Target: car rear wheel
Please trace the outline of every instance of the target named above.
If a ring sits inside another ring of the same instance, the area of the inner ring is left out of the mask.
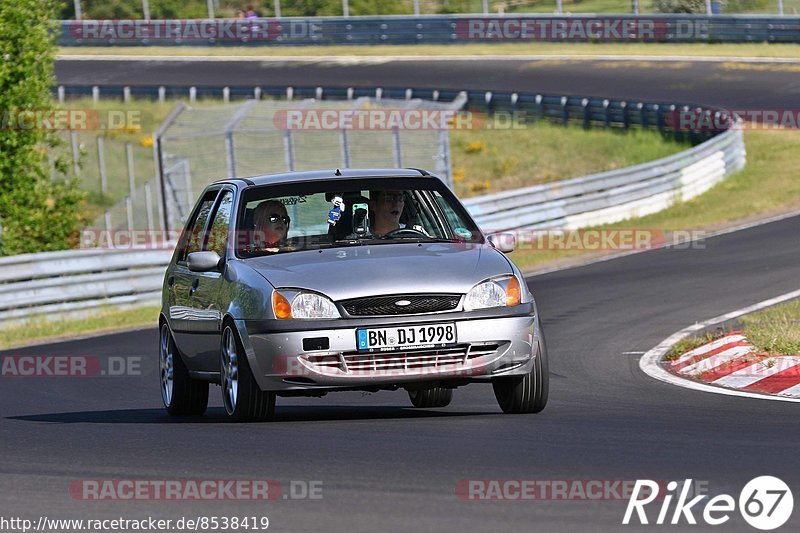
[[[408,393],[413,406],[419,408],[432,408],[445,407],[451,403],[453,393],[453,389],[440,387],[432,387],[430,388],[409,390]]]
[[[208,382],[192,379],[176,347],[168,324],[164,322],[160,329],[159,362],[161,391],[163,404],[170,415],[201,415],[205,413],[208,402],[209,386]]]
[[[233,325],[227,324],[223,331],[220,353],[221,375],[221,384],[224,406],[229,419],[234,422],[267,421],[274,417],[276,396],[274,392],[266,392],[261,390],[256,382],[249,365],[247,357]]]
[[[543,410],[547,404],[549,391],[549,371],[546,344],[540,329],[539,349],[530,373],[522,376],[513,376],[493,379],[493,387],[496,399],[504,413],[511,414],[537,413]]]

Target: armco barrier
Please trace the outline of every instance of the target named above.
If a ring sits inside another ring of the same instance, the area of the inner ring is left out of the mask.
[[[77,47],[113,45],[158,46],[259,46],[347,44],[358,45],[393,44],[462,44],[472,42],[527,42],[538,41],[561,42],[800,42],[800,16],[750,15],[712,15],[665,14],[643,15],[610,14],[538,15],[452,15],[288,18],[247,21],[229,20],[89,20],[61,22],[60,45]]]
[[[45,318],[68,314],[73,316],[107,306],[117,307],[160,303],[164,271],[172,255],[172,248],[155,249],[109,250],[104,249],[60,251],[21,255],[0,258],[0,325],[7,326],[37,316]]]

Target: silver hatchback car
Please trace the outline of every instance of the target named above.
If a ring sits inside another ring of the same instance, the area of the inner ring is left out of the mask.
[[[204,190],[188,219],[165,276],[159,325],[161,396],[169,414],[200,415],[207,409],[209,384],[220,384],[226,413],[232,421],[264,421],[274,417],[276,396],[321,396],[333,391],[407,390],[413,406],[425,409],[449,405],[454,389],[472,382],[491,383],[499,406],[506,413],[541,412],[548,398],[547,350],[535,302],[518,268],[503,254],[513,249],[513,236],[484,236],[464,207],[440,179],[424,171],[411,169],[339,169],[217,181]]]

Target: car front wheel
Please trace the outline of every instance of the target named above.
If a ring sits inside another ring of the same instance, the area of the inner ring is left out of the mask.
[[[543,410],[547,404],[549,391],[549,371],[546,344],[540,329],[538,354],[535,358],[532,370],[527,375],[497,378],[493,380],[494,393],[498,403],[504,413],[511,414],[537,413]]]
[[[228,323],[223,331],[220,353],[221,377],[220,379],[225,410],[229,420],[235,422],[268,421],[274,417],[276,396],[274,392],[266,392],[261,390],[256,382],[249,365],[248,360],[234,327]]]
[[[192,379],[176,347],[168,324],[163,322],[160,329],[159,358],[160,380],[162,400],[167,412],[171,415],[201,415],[205,413],[208,402],[209,386],[208,382]]]

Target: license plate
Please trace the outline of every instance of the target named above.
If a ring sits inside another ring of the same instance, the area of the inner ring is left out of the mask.
[[[357,347],[359,351],[392,351],[422,348],[442,347],[456,344],[456,329],[454,323],[382,328],[356,329]]]

